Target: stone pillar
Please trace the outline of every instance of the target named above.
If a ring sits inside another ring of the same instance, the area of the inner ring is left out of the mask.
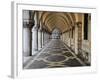
[[[31,54],[31,43],[30,45],[31,41],[31,29],[27,26],[26,28],[24,25],[23,32],[23,56],[30,56]]]
[[[80,51],[81,53],[82,45],[82,29],[81,22],[78,22],[75,27],[75,53],[78,54],[79,54]]]
[[[48,33],[48,43],[50,40],[50,33]]]
[[[76,24],[75,29],[75,53],[78,54],[78,28]]]
[[[39,51],[42,47],[42,32],[40,28],[38,31],[38,49]]]
[[[31,11],[27,10],[23,10],[23,56],[31,56],[32,44],[32,34],[31,30],[33,25],[34,25],[34,23],[30,16],[32,15],[29,13],[34,13]]]
[[[42,31],[42,49],[44,45],[44,31]]]
[[[69,42],[70,41],[69,47],[71,48],[71,29],[70,30],[69,32],[70,38]]]
[[[44,32],[44,47],[46,43],[46,32]]]
[[[68,40],[68,46],[71,47],[71,30],[69,28],[68,33],[69,38],[68,36],[69,39]]]
[[[46,44],[47,44],[49,40],[49,35],[47,31],[46,33]]]
[[[82,46],[82,24],[80,23],[78,23],[78,51],[81,52]]]
[[[32,29],[32,55],[36,54],[38,50],[38,34],[39,22],[39,15],[37,11],[35,11],[34,18],[34,25]]]
[[[38,50],[38,27],[33,27],[32,32],[32,55],[34,55]]]
[[[73,32],[73,40],[74,46],[73,50],[75,51],[75,27],[74,25]]]

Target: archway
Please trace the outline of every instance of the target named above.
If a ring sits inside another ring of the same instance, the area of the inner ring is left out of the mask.
[[[52,32],[52,39],[60,39],[60,30],[58,28],[54,28]]]

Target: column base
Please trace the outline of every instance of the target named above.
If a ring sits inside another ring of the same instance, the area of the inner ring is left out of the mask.
[[[43,48],[38,48],[38,50],[41,50]]]
[[[28,50],[27,52],[23,52],[23,56],[28,57],[26,56],[30,56],[30,52]]]
[[[33,55],[37,54],[39,52],[37,51],[33,51],[32,54]]]

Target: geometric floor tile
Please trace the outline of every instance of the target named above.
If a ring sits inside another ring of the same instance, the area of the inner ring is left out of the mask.
[[[54,39],[56,40],[51,40],[46,47],[42,48],[44,49],[40,51],[38,56],[37,56],[35,60],[33,57],[32,61],[31,61],[28,63],[26,63],[31,65],[28,66],[23,68],[28,69],[33,69],[46,68],[50,68],[65,67],[71,67],[82,66],[84,65],[80,62],[81,60],[79,62],[79,58],[78,60],[77,57],[73,55],[69,49],[70,48],[65,47],[64,43],[58,39],[59,40]]]

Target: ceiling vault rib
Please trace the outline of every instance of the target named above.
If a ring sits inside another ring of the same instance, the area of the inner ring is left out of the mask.
[[[60,28],[62,32],[66,30],[71,28],[75,21],[75,19],[74,14],[73,14],[69,12],[68,13],[62,12],[49,12],[45,11],[40,14],[41,15],[39,20],[41,24],[43,24],[50,30],[48,31],[52,31],[53,28],[56,27]]]

